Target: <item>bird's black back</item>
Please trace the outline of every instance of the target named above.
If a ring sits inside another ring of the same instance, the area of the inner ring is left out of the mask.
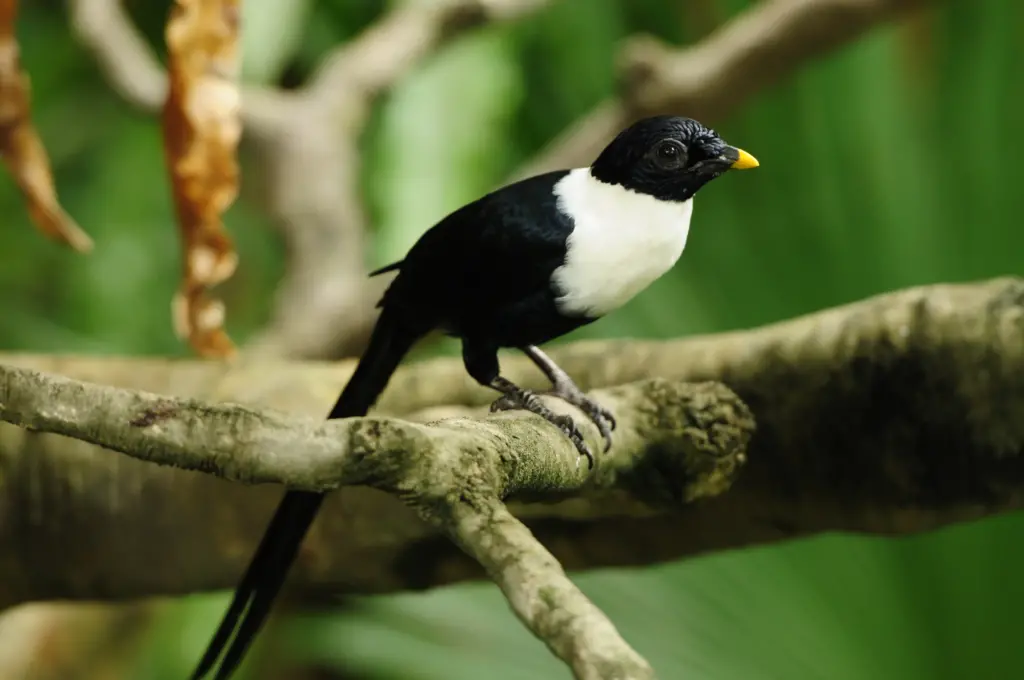
[[[561,170],[540,175],[503,187],[453,212],[423,234],[398,266],[399,273],[385,294],[382,305],[402,309],[405,314],[429,318],[429,323],[460,337],[484,336],[499,346],[518,346],[541,343],[585,323],[589,319],[568,319],[556,311],[551,283],[551,273],[565,262],[567,238],[574,228],[571,219],[558,210],[553,188],[569,171]]]

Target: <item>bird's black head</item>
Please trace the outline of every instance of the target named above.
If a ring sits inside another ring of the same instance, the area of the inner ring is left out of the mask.
[[[591,174],[600,181],[616,185],[663,200],[678,201],[688,200],[706,183],[732,169],[743,169],[757,167],[758,163],[749,153],[725,143],[717,133],[692,119],[675,116],[657,116],[640,120],[622,131],[602,152],[591,166]]]

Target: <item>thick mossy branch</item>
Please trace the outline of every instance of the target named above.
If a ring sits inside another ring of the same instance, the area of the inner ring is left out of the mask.
[[[642,381],[646,391],[712,379],[728,386],[750,407],[758,424],[741,473],[728,492],[688,506],[681,514],[658,507],[708,490],[665,483],[657,465],[636,464],[609,480],[620,454],[634,449],[630,432],[659,427],[658,416],[635,406],[612,451],[589,485],[563,497],[551,488],[538,499],[517,488],[511,508],[567,570],[650,564],[689,555],[835,530],[904,535],[1021,507],[1024,493],[1024,280],[1000,279],[984,283],[913,288],[749,331],[661,342],[625,341],[574,343],[549,351],[586,390]],[[180,593],[234,586],[281,492],[273,486],[228,483],[208,475],[142,463],[69,439],[2,426],[0,430],[0,602],[58,598],[85,599]],[[306,591],[324,589],[382,593],[482,577],[481,567],[390,493],[355,486],[329,498],[302,551],[292,583]],[[323,416],[350,374],[353,363],[260,362],[224,364],[194,361],[6,355],[0,363],[63,374],[84,380],[220,402],[238,401],[303,415],[313,443]],[[448,433],[469,417],[498,440],[504,421],[533,420],[532,416],[481,417],[492,393],[473,384],[458,359],[440,359],[403,366],[383,395],[376,420],[393,414],[417,423],[449,418],[442,427]],[[725,449],[736,435],[724,402],[696,385],[681,408],[699,428],[688,430],[689,446]],[[543,376],[521,356],[503,357],[502,372],[527,387],[546,387]],[[552,430],[552,452],[562,474],[577,475],[573,455]],[[529,423],[522,436],[546,439],[544,423]],[[619,387],[597,395],[618,411]],[[660,448],[651,446],[644,461],[655,461]],[[715,474],[696,473],[714,487]],[[581,420],[592,443],[596,434]]]
[[[652,379],[595,395],[615,411],[619,423],[611,451],[602,455],[595,472],[589,473],[569,439],[547,421],[526,412],[506,412],[479,418],[460,417],[420,424],[389,417],[354,418],[322,422],[234,404],[214,404],[94,384],[31,370],[0,365],[0,420],[29,429],[68,436],[150,462],[209,473],[234,481],[283,484],[292,488],[326,492],[344,485],[366,485],[399,495],[415,508],[444,503],[453,495],[478,503],[519,494],[534,498],[563,496],[582,490],[618,490],[633,494],[636,501],[664,507],[719,493],[729,486],[740,464],[754,426],[749,410],[720,383],[684,384]],[[597,428],[577,411],[575,416],[593,449],[600,450]],[[550,398],[551,407],[570,413],[572,407]],[[660,488],[664,493],[646,494],[650,488]]]
[[[691,385],[652,379],[595,395],[616,412],[618,425],[611,451],[600,456],[591,475],[570,440],[548,422],[532,414],[511,412],[475,419],[462,417],[422,424],[384,417],[352,418],[322,423],[232,404],[211,404],[86,383],[32,370],[0,366],[0,419],[23,427],[70,436],[151,462],[211,473],[227,479],[248,482],[283,482],[294,488],[328,491],[343,485],[369,485],[395,495],[455,541],[497,583],[520,619],[583,679],[622,678],[641,680],[653,677],[653,670],[619,635],[609,620],[573,585],[558,562],[501,501],[511,495],[563,497],[582,490],[617,491],[638,504],[669,508],[726,490],[745,458],[745,448],[754,429],[751,413],[733,393],[718,383]],[[598,446],[596,427],[587,420],[589,444]]]

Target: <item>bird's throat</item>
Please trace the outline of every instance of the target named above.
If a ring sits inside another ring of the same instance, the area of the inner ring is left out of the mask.
[[[686,244],[693,205],[693,199],[682,202],[665,201],[596,180],[586,168],[569,172],[555,187],[559,208],[573,221],[573,230],[569,236],[564,264],[553,272],[552,283],[561,313],[601,317],[623,305],[669,270],[680,257]]]

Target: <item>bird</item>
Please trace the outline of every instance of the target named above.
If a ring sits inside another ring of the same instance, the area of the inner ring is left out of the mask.
[[[616,423],[613,413],[588,397],[539,346],[595,321],[621,307],[674,266],[686,246],[696,192],[729,170],[759,167],[750,153],[726,143],[717,132],[690,117],[662,115],[639,119],[617,133],[589,166],[546,172],[511,183],[458,208],[425,231],[400,260],[371,272],[369,276],[396,273],[377,304],[380,310],[365,350],[327,419],[362,417],[371,409],[408,351],[426,335],[438,331],[460,340],[464,368],[476,382],[499,393],[490,411],[529,411],[560,429],[592,469],[595,458],[571,416],[553,412],[538,396],[546,393],[574,406],[597,426],[607,452]],[[287,489],[219,625],[191,679],[203,680],[224,654],[215,680],[228,680],[262,626],[325,496],[317,492]],[[501,375],[498,354],[504,348],[521,350],[551,382],[551,389],[542,393],[523,388]]]

